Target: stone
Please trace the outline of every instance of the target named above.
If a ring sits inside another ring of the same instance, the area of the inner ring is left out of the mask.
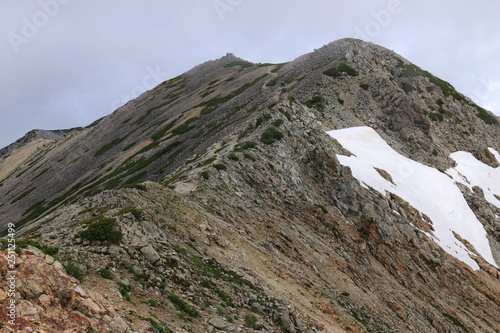
[[[130,328],[129,327],[125,321],[120,317],[115,317],[109,324],[113,332],[118,333],[124,333],[131,332]]]
[[[34,323],[39,323],[40,319],[38,311],[34,305],[30,302],[25,300],[22,300],[18,302],[17,306],[17,310],[21,316],[22,316]]]
[[[217,329],[222,330],[226,329],[229,325],[229,323],[220,318],[216,317],[209,320],[209,324]]]
[[[283,327],[289,332],[295,332],[295,328],[293,323],[291,319],[290,320],[290,315],[288,310],[283,310],[279,317],[279,320]]]
[[[58,261],[55,261],[52,266],[57,269],[60,270],[64,270],[64,268],[62,264]]]
[[[134,273],[134,274],[139,275],[143,275],[144,273],[143,269],[137,266],[133,266],[132,269]]]
[[[55,260],[54,257],[53,257],[49,255],[45,255],[45,257],[44,258],[46,263],[50,265],[54,263]]]
[[[37,282],[39,281],[33,280],[32,279],[27,281],[27,287],[31,292],[31,297],[29,298],[37,298],[44,292],[44,288]]]
[[[126,217],[124,218],[135,220],[135,216],[131,213],[133,212],[130,212],[123,215],[123,217]]]
[[[43,294],[42,293],[38,299],[40,303],[46,307],[49,307],[51,305],[52,301],[51,297],[49,295]]]
[[[157,262],[160,258],[160,257],[157,252],[151,245],[148,245],[140,249],[141,252],[146,258],[149,261],[153,264]]]
[[[44,256],[45,258],[45,253],[39,249],[31,245],[28,245],[25,249],[36,255],[43,258]]]

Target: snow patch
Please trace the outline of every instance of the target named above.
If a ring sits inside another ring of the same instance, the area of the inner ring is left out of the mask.
[[[355,127],[326,132],[338,141],[343,147],[351,152],[352,156],[337,155],[341,164],[351,168],[353,176],[361,182],[364,187],[369,186],[383,195],[389,192],[401,197],[416,209],[427,216],[432,220],[434,231],[426,234],[442,247],[444,251],[462,261],[475,270],[479,270],[478,264],[471,257],[477,256],[470,251],[454,236],[454,232],[462,238],[468,241],[485,260],[496,267],[498,267],[493,258],[486,231],[469,206],[455,182],[458,178],[463,183],[475,184],[480,181],[472,175],[473,166],[459,168],[460,162],[454,172],[450,171],[449,176],[433,168],[412,160],[400,154],[394,150],[370,127]],[[494,174],[489,170],[491,178],[487,178],[491,184],[494,177],[496,184],[500,184],[500,174]],[[392,183],[382,176],[375,168],[385,171],[392,178]],[[463,161],[461,154],[453,156]],[[496,191],[496,187],[490,186],[491,192]]]
[[[453,168],[446,171],[455,181],[466,186],[471,190],[474,186],[478,186],[483,190],[485,199],[492,204],[499,208],[500,208],[500,168],[494,168],[476,159],[471,153],[459,151],[451,154],[450,157],[458,164]],[[490,148],[489,149],[500,162],[500,156],[494,149]]]

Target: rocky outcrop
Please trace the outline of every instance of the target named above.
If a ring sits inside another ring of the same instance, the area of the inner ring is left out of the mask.
[[[125,333],[132,332],[124,319],[118,315],[115,309],[103,296],[81,287],[77,279],[67,274],[60,262],[56,261],[50,256],[33,247],[29,247],[15,254],[15,267],[7,270],[10,257],[8,250],[3,251],[0,257],[0,288],[0,320],[3,324],[3,332],[93,332],[106,332],[110,331]],[[11,312],[12,304],[15,308],[15,312]]]

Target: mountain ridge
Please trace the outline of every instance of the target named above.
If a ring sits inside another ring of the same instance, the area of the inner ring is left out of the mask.
[[[499,269],[477,254],[465,235],[454,234],[454,241],[468,250],[479,271],[447,253],[429,236],[439,224],[394,191],[379,192],[364,183],[338,156],[356,156],[326,131],[369,125],[396,153],[442,173],[462,166],[449,155],[461,151],[471,153],[477,161],[496,171],[499,165],[498,119],[455,90],[452,86],[381,46],[345,38],[284,64],[254,64],[230,54],[201,65],[146,92],[98,122],[55,141],[42,139],[17,148],[0,162],[0,169],[10,168],[0,176],[0,212],[4,223],[13,222],[22,241],[45,250],[57,247],[57,259],[89,290],[103,295],[117,304],[113,318],[127,318],[128,327],[120,326],[118,332],[237,330],[279,332],[446,332],[497,331],[500,323],[492,310],[500,308]],[[457,189],[486,232],[495,261],[500,263],[500,207],[495,205],[494,194],[457,173]],[[394,171],[371,167],[379,181],[396,182]],[[41,313],[45,304],[23,293],[21,298]],[[96,326],[91,313],[84,330]],[[29,248],[20,254],[33,261]],[[60,299],[53,290],[45,294]],[[96,229],[108,227],[103,235]]]

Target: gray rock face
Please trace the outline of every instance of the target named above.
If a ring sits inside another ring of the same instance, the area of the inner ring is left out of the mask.
[[[213,318],[209,320],[209,324],[217,329],[221,330],[225,330],[229,325],[230,324],[220,318]]]
[[[151,245],[148,245],[140,249],[141,253],[145,256],[145,258],[153,264],[157,262],[160,258],[160,257],[156,251]]]

